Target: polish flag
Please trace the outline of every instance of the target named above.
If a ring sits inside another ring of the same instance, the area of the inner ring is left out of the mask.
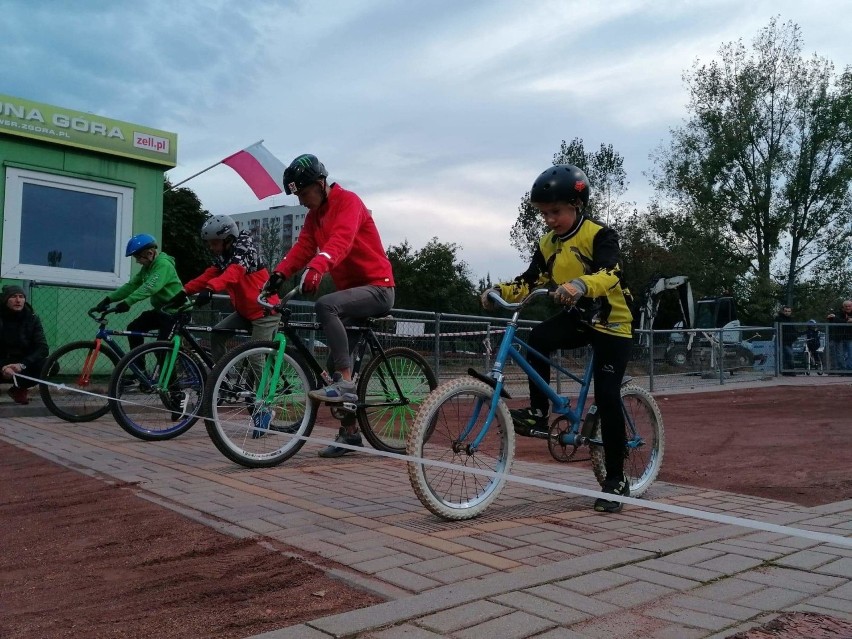
[[[284,192],[283,181],[284,164],[264,147],[261,141],[254,144],[224,159],[222,163],[227,165],[237,172],[252,190],[258,199],[263,199],[269,196]]]

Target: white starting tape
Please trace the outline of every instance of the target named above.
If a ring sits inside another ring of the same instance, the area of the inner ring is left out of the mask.
[[[508,481],[562,493],[581,495],[597,499],[602,498],[631,505],[695,518],[720,524],[737,526],[848,547],[852,547],[852,538],[755,520],[642,499],[621,496],[554,482],[517,476],[510,473],[502,473],[452,464],[435,460],[428,460],[407,455],[376,450],[312,436],[282,433],[277,431],[263,430],[265,437],[278,436],[302,440],[326,446],[332,445],[349,450],[387,458],[457,471],[491,478],[504,479]],[[22,378],[50,386],[116,401],[126,401],[45,381],[24,375],[18,374]],[[241,425],[235,422],[222,421],[225,423]],[[173,412],[163,407],[162,412]],[[148,406],[152,410],[159,410],[154,407]]]

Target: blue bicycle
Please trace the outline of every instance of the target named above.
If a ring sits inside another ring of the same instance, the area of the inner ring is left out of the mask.
[[[550,399],[554,418],[547,435],[551,454],[560,461],[568,461],[577,447],[588,446],[596,481],[602,484],[606,474],[600,423],[595,406],[585,409],[592,378],[592,357],[581,379],[531,348],[516,335],[521,312],[528,303],[537,297],[550,294],[547,289],[537,289],[519,303],[507,303],[494,291],[488,297],[503,308],[513,311],[489,374],[481,374],[469,368],[468,376],[449,381],[436,388],[422,404],[413,425],[406,452],[427,462],[408,462],[409,479],[421,503],[434,514],[446,520],[463,520],[478,516],[499,496],[512,465],[515,446],[515,434],[509,410],[504,400],[511,398],[505,387],[504,373],[507,362],[514,361]],[[621,390],[627,437],[625,473],[630,482],[630,493],[634,498],[644,493],[654,481],[661,466],[664,449],[664,434],[661,414],[653,397],[643,388],[625,382]],[[530,365],[522,354],[524,350],[549,363],[552,367],[580,385],[576,401],[558,395]],[[468,469],[485,470],[489,474],[471,473]]]

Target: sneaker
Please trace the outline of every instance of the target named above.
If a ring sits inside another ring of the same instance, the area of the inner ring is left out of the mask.
[[[623,477],[614,480],[608,479],[604,481],[601,492],[621,496],[629,497],[630,493],[629,482]],[[623,507],[623,503],[619,501],[609,500],[602,498],[595,500],[594,510],[598,512],[616,513],[621,511]]]
[[[11,386],[7,392],[8,394],[16,403],[25,405],[29,404],[29,400],[28,393],[27,389],[17,386]]]
[[[355,382],[343,380],[339,373],[335,373],[333,379],[333,383],[325,387],[318,389],[309,392],[309,397],[317,401],[331,403],[358,402]]]
[[[269,429],[274,416],[274,412],[271,408],[263,407],[256,411],[252,416],[253,427],[251,438],[256,439],[263,437]]]
[[[548,430],[548,415],[539,409],[527,408],[509,410],[513,420],[515,433],[522,436],[534,436],[534,432],[542,432],[546,433]]]
[[[338,435],[335,439],[336,442],[343,443],[352,446],[363,446],[362,439],[360,433],[347,434],[341,429]],[[338,446],[331,445],[317,453],[319,457],[328,458],[333,458],[342,456],[353,451],[347,448],[343,448]]]

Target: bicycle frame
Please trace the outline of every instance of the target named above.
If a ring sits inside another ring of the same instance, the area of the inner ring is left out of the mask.
[[[168,388],[184,339],[188,344],[188,350],[197,357],[208,369],[212,369],[215,364],[214,360],[192,335],[193,332],[214,333],[224,333],[234,335],[250,335],[250,331],[241,329],[232,329],[228,328],[218,329],[214,327],[199,326],[187,324],[178,316],[173,326],[168,340],[172,342],[172,347],[168,354],[161,363],[156,390],[162,390]],[[144,373],[132,364],[131,369],[142,382],[145,378]]]
[[[282,298],[276,306],[270,305],[262,295],[258,298],[258,302],[265,307],[277,310],[281,316],[279,331],[274,338],[277,348],[275,359],[266,361],[256,393],[256,401],[271,402],[277,391],[277,382],[283,362],[283,356],[289,340],[316,377],[327,385],[332,383],[332,379],[296,331],[301,330],[322,331],[320,322],[289,322],[291,311],[285,304],[298,289],[293,289],[290,293]],[[385,351],[371,327],[367,326],[346,326],[347,332],[358,332],[359,336],[352,350],[352,380],[357,383],[363,358],[369,348],[371,356],[387,362]],[[355,403],[347,402],[342,405],[344,409],[353,412],[367,407],[400,406],[411,402],[404,394],[398,380],[392,370],[388,369],[396,392],[396,396],[402,398],[402,402],[383,402]]]

